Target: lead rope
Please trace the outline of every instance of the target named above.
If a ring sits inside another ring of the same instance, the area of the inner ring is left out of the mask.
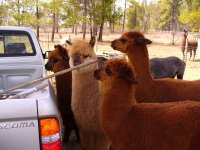
[[[50,75],[42,78],[37,79],[27,83],[19,85],[3,91],[0,91],[0,96],[9,92],[13,91],[17,89],[23,88],[34,84],[48,79],[51,78],[55,77],[56,76],[61,75],[65,73],[69,72],[73,70],[78,69],[83,67],[97,62],[97,59],[93,60],[91,60],[85,63],[79,64],[81,65],[74,66],[71,68],[66,69]]]

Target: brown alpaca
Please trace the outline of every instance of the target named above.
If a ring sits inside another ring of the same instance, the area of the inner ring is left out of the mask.
[[[103,99],[100,111],[100,120],[102,128],[112,145],[114,150],[200,150],[200,102],[189,101],[165,103],[137,103],[133,95],[135,87],[137,86],[137,81],[131,65],[126,60],[111,60],[106,63],[103,68],[95,71],[94,75],[98,80],[102,81]]]
[[[188,39],[188,31],[186,30],[184,30],[184,32],[182,40],[180,42],[180,47],[183,54],[183,60],[187,60],[187,53],[190,52],[190,56],[189,60],[190,60],[192,56],[192,51],[193,53],[193,60],[195,59],[196,51],[198,46],[198,42],[194,39]]]
[[[146,44],[150,44],[151,42],[150,40],[146,39],[142,33],[138,31],[131,31],[123,34],[120,38],[113,41],[112,41],[111,45],[113,49],[118,50],[124,53],[126,53],[130,62],[133,66],[136,73],[140,81],[140,82],[136,87],[135,96],[139,103],[140,102],[164,102],[175,101],[192,100],[199,101],[200,99],[200,80],[190,81],[177,80],[165,78],[166,79],[152,79],[152,78],[149,65],[149,58]]]
[[[72,71],[72,110],[74,114],[80,133],[81,146],[83,150],[107,150],[109,147],[109,143],[100,127],[99,118],[99,109],[102,99],[100,84],[93,76],[94,70],[98,67],[97,63],[83,67],[77,70]],[[89,43],[83,40],[78,40],[71,43],[68,42],[69,46],[70,66],[72,67],[88,61],[98,59],[93,49],[95,42],[94,37]]]
[[[70,73],[66,73],[55,77],[56,83],[57,99],[58,107],[62,117],[63,123],[65,127],[64,134],[64,142],[67,142],[69,139],[70,135],[73,130],[75,130],[76,135],[78,140],[79,140],[79,132],[75,122],[73,114],[71,108],[71,100],[72,80],[72,76],[71,71]],[[55,50],[53,50],[50,54],[48,58],[48,61],[45,66],[46,69],[55,73],[65,69],[69,68],[69,57],[66,49],[64,48],[60,45],[55,45]]]

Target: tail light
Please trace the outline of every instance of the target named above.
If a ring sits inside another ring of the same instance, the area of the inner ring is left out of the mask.
[[[61,150],[62,148],[62,143],[60,133],[60,128],[58,120],[55,118],[49,118],[45,119],[41,119],[40,122],[41,135],[42,143],[42,149],[45,150]]]

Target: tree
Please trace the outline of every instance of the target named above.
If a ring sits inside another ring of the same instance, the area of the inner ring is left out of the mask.
[[[200,1],[198,0],[184,0],[181,6],[180,12],[181,11],[179,19],[180,21],[183,25],[183,27],[187,27],[192,31],[198,31],[200,28]]]
[[[123,20],[122,33],[123,33],[125,29],[126,15],[126,10],[127,4],[127,0],[125,0],[124,5],[124,11],[123,16]]]
[[[47,11],[49,15],[48,17],[52,18],[51,19],[49,22],[50,25],[52,25],[52,32],[51,41],[54,41],[54,37],[55,33],[56,25],[58,25],[59,17],[61,12],[62,4],[63,1],[61,0],[53,0],[49,2],[46,2],[45,4],[45,8]]]
[[[4,1],[2,0],[0,4],[0,25],[6,25],[7,23],[8,18],[6,17],[8,16],[7,12],[8,8],[8,4]]]
[[[135,1],[137,0],[130,0],[129,3],[130,1],[130,5],[128,9],[127,10],[127,15],[128,21],[127,26],[129,29],[133,29],[140,28],[139,17],[140,10],[140,6],[138,2]]]
[[[100,27],[99,32],[98,41],[102,41],[103,31],[104,26],[105,22],[109,20],[110,18],[110,14],[112,14],[113,8],[114,6],[115,8],[115,1],[113,0],[102,0],[99,7],[100,7],[100,16],[97,18],[99,18],[98,22],[99,20]]]

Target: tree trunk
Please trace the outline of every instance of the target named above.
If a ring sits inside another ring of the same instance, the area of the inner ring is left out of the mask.
[[[92,39],[93,34],[93,30],[91,26],[90,27],[90,39]]]
[[[84,0],[84,16],[86,19],[87,15],[87,4],[86,0]],[[85,39],[86,33],[86,24],[84,20],[83,27],[83,39]]]
[[[86,23],[83,23],[83,39],[85,39],[86,35]]]
[[[99,33],[98,41],[102,42],[103,31],[104,23],[101,23]]]
[[[123,24],[122,33],[123,33],[125,29],[125,25],[126,15],[126,4],[127,0],[125,0],[125,5],[123,17]]]
[[[18,9],[18,16],[20,13],[20,8],[19,4],[20,6],[20,1],[18,0],[18,7],[17,5]],[[21,26],[21,22],[19,18],[18,21],[18,26]]]
[[[115,18],[112,22],[111,26],[112,28],[112,33],[116,32],[115,31]],[[116,11],[116,9],[115,0],[114,2],[114,15]]]
[[[38,1],[38,0],[36,2],[36,11],[37,25],[36,29],[37,31],[37,37],[39,40],[39,27],[40,29],[39,22],[39,16],[40,18],[39,14]]]
[[[75,35],[77,35],[77,25],[75,25]]]
[[[56,33],[60,32],[59,31],[59,22],[58,24],[59,20],[59,15],[57,13],[56,18]]]
[[[55,24],[56,20],[55,17],[55,13],[53,13],[53,20],[52,33],[51,41],[54,41],[55,28]]]
[[[74,28],[75,28],[73,24],[72,29],[72,33],[74,33]]]
[[[172,39],[172,45],[175,45],[174,39],[175,33],[175,7],[174,0],[172,0],[171,5],[172,10],[171,13],[171,25]]]

